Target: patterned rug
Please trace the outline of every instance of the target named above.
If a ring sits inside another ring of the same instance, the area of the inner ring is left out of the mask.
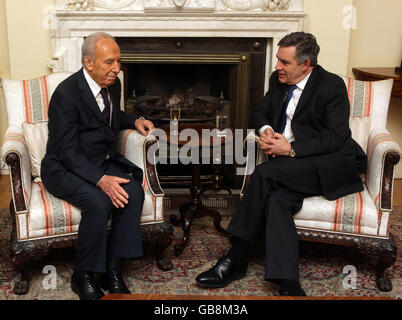
[[[263,250],[254,250],[246,277],[220,289],[203,289],[197,286],[194,280],[197,275],[214,265],[217,259],[225,253],[229,247],[229,241],[217,233],[213,226],[212,219],[206,217],[193,221],[190,240],[187,247],[179,257],[174,256],[173,242],[166,252],[173,262],[174,269],[165,272],[158,269],[152,255],[152,246],[144,245],[144,258],[129,259],[124,262],[124,275],[132,293],[146,294],[211,295],[255,295],[270,296],[278,294],[278,287],[264,280],[264,263]],[[402,206],[394,210],[391,220],[391,229],[398,247],[397,262],[387,271],[392,279],[393,287],[392,292],[382,292],[377,289],[375,282],[375,259],[363,256],[354,249],[324,244],[305,242],[300,242],[300,268],[301,284],[309,296],[372,296],[402,299],[402,260],[401,256],[402,244]],[[74,248],[57,249],[50,252],[48,256],[32,264],[32,276],[29,292],[23,296],[14,295],[12,291],[15,281],[20,278],[10,262],[9,251],[9,237],[11,230],[11,221],[8,210],[0,208],[0,300],[30,299],[67,300],[79,299],[71,290],[70,283],[74,258]],[[343,284],[348,272],[343,270],[345,266],[355,266],[357,275],[356,289],[344,288]],[[50,285],[46,269],[53,265],[57,273],[55,288]],[[181,237],[181,228],[174,228],[175,237]],[[231,218],[223,217],[222,225],[226,226]]]

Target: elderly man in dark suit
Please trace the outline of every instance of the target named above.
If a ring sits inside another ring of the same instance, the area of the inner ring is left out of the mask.
[[[120,110],[121,84],[117,76],[120,71],[121,56],[119,47],[111,36],[105,33],[95,33],[86,38],[82,47],[83,68],[62,82],[56,89],[51,98],[48,115],[49,138],[46,153],[41,166],[42,178],[43,182],[50,193],[82,209],[76,249],[76,259],[72,281],[72,290],[79,294],[80,299],[100,299],[104,294],[93,276],[93,272],[104,273],[100,280],[101,287],[113,293],[130,293],[120,271],[120,258],[138,257],[142,255],[142,243],[140,221],[144,196],[142,188],[142,170],[116,152],[116,144],[120,129],[135,128],[144,135],[154,128],[153,123],[140,117],[126,114]],[[107,223],[112,212],[112,227],[109,242],[107,238]]]
[[[229,252],[211,269],[198,275],[196,279],[199,285],[206,287],[222,287],[234,280],[245,276],[248,263],[248,245],[255,242],[264,235],[266,240],[266,280],[279,284],[281,295],[306,295],[299,282],[298,255],[298,237],[292,214],[300,210],[305,197],[323,195],[330,201],[351,193],[362,191],[363,187],[359,172],[365,172],[366,157],[363,151],[351,137],[349,126],[350,107],[345,84],[340,77],[324,70],[317,62],[319,47],[314,36],[303,32],[295,32],[284,37],[278,44],[276,71],[270,77],[269,90],[260,104],[256,106],[252,119],[253,127],[259,131],[259,147],[269,156],[269,160],[256,167],[243,198],[229,225],[228,230],[235,238]]]

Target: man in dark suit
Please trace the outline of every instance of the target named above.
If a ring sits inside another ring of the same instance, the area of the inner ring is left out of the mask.
[[[120,109],[121,85],[117,76],[120,71],[121,56],[119,47],[111,36],[105,33],[95,33],[86,38],[82,47],[83,68],[59,84],[52,96],[49,108],[49,136],[46,153],[41,166],[42,180],[50,193],[82,209],[76,248],[76,259],[72,281],[72,289],[83,299],[100,299],[104,294],[93,276],[93,272],[104,273],[100,280],[100,285],[112,293],[130,293],[120,272],[120,259],[125,258],[142,256],[142,243],[140,221],[144,196],[142,188],[142,170],[116,152],[117,138],[121,129],[135,128],[144,135],[154,128],[153,123],[137,116],[124,114]],[[112,226],[109,242],[107,238],[107,223],[112,212]]]
[[[304,197],[323,195],[330,201],[351,193],[362,191],[363,187],[359,172],[365,172],[366,157],[363,151],[351,137],[349,126],[350,107],[346,88],[342,78],[324,70],[317,62],[319,47],[314,36],[303,32],[295,32],[284,37],[278,44],[276,71],[270,77],[269,90],[260,104],[256,106],[252,119],[253,127],[259,131],[259,147],[269,156],[269,160],[256,167],[243,198],[230,223],[228,229],[235,239],[228,253],[218,261],[216,265],[209,270],[198,275],[196,279],[199,285],[206,287],[222,287],[234,280],[245,276],[248,263],[248,249],[250,244],[255,242],[265,235],[266,251],[266,268],[265,279],[280,285],[280,295],[306,295],[299,282],[298,248],[298,238],[293,216],[302,206]]]

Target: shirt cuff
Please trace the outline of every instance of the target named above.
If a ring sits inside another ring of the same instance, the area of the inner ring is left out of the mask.
[[[100,178],[96,185],[97,188],[100,182],[103,178],[105,176],[104,174],[101,178],[101,180]]]
[[[266,125],[262,126],[259,130],[259,134],[260,134],[268,128],[269,128],[273,131],[274,131],[272,127],[268,125]]]

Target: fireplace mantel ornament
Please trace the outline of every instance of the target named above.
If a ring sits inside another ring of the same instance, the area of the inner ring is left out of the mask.
[[[249,11],[259,9],[266,11],[285,11],[289,9],[292,3],[297,0],[213,0],[132,0],[65,0],[65,8],[68,10],[83,11],[100,9],[111,10],[128,10],[133,9],[133,5],[141,6],[141,2],[143,2],[143,7],[145,11],[163,9],[170,10],[174,9],[179,11],[188,10],[195,11],[193,10],[224,11],[230,10],[239,11]]]
[[[220,0],[225,6],[233,10],[237,10],[242,11],[251,10],[260,8],[264,11],[269,10],[269,11],[284,10],[288,10],[292,1],[293,0],[250,0],[246,1],[242,0]]]

